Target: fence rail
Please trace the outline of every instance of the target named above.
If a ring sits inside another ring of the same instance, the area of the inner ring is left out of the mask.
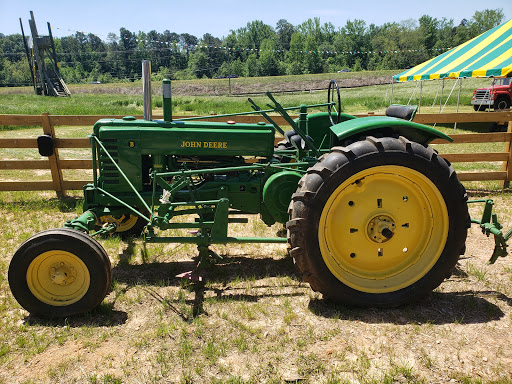
[[[88,159],[59,159],[59,149],[91,148],[88,138],[60,138],[56,136],[55,127],[60,126],[71,126],[92,127],[96,121],[102,118],[122,118],[123,116],[113,115],[107,116],[101,115],[50,115],[46,113],[39,115],[0,115],[0,125],[29,126],[42,126],[42,133],[53,137],[55,145],[55,154],[47,158],[28,160],[0,160],[0,170],[51,170],[52,181],[0,181],[0,191],[21,191],[54,190],[58,196],[63,196],[67,190],[76,190],[80,188],[91,180],[65,180],[62,174],[62,170],[82,169],[92,169],[92,161]],[[504,143],[504,152],[460,153],[451,153],[440,149],[442,156],[451,162],[503,162],[501,171],[458,172],[458,176],[461,181],[482,181],[497,180],[502,181],[502,186],[508,188],[512,175],[512,112],[501,112],[479,113],[419,114],[415,116],[414,122],[425,124],[436,124],[482,122],[495,122],[508,125],[507,132],[490,133],[457,134],[449,135],[455,140],[452,144],[448,144],[444,141],[434,139],[433,144],[442,144],[443,149],[448,148],[453,144],[473,143]],[[16,149],[37,148],[37,138],[0,138],[0,148]],[[253,123],[263,120],[258,116],[214,117],[214,115],[208,119],[214,121],[225,121],[234,120],[239,123]],[[279,125],[288,125],[281,116],[272,117]],[[175,120],[191,116],[174,116]],[[358,117],[369,116],[361,113]],[[163,116],[154,116],[156,120]]]

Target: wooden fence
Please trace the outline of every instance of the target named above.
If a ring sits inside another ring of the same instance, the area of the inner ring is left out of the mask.
[[[41,115],[0,115],[0,125],[29,126],[42,126],[42,133],[53,137],[55,144],[55,154],[47,158],[43,157],[33,160],[0,160],[0,170],[51,170],[52,181],[0,181],[0,191],[22,191],[55,190],[58,196],[63,196],[67,190],[76,190],[80,188],[91,180],[65,180],[61,171],[72,169],[92,169],[92,159],[60,159],[59,154],[59,149],[91,148],[88,138],[58,138],[54,127],[62,126],[92,127],[99,118],[119,118],[123,116],[105,116],[89,115],[85,116],[63,115],[50,115],[46,113]],[[512,175],[512,112],[481,112],[479,113],[418,114],[413,121],[424,124],[435,124],[481,122],[496,122],[507,125],[507,132],[487,133],[455,134],[450,135],[454,140],[453,144],[472,143],[484,143],[501,142],[505,144],[502,152],[463,153],[452,153],[448,151],[440,150],[441,155],[451,162],[502,162],[501,171],[458,172],[458,176],[461,181],[476,181],[499,180],[504,188],[508,188]],[[37,148],[37,137],[30,138],[0,138],[0,148]],[[213,115],[210,120],[219,121],[235,120],[240,123],[262,121],[260,116],[241,116],[225,118],[217,118]],[[275,117],[276,123],[286,125],[285,121],[280,117]],[[447,142],[435,139],[434,144],[441,144]],[[444,144],[442,148],[450,148],[450,144]],[[186,116],[174,116],[175,120]],[[154,116],[155,120],[163,117]],[[368,115],[356,115],[360,117]]]

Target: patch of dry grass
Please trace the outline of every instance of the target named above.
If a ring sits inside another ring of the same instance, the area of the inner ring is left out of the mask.
[[[452,276],[425,300],[414,305],[389,310],[352,308],[327,302],[300,281],[284,245],[230,245],[213,247],[224,259],[206,272],[205,284],[192,284],[175,278],[176,274],[193,269],[194,246],[163,244],[147,245],[147,257],[143,257],[143,245],[138,241],[124,243],[114,237],[100,240],[112,260],[114,278],[111,292],[100,307],[86,315],[51,321],[29,316],[12,298],[5,278],[10,257],[22,241],[40,230],[59,226],[74,215],[80,202],[78,195],[64,201],[55,199],[51,193],[1,193],[0,200],[2,249],[0,253],[0,321],[3,331],[0,335],[0,383],[44,383],[67,382],[105,383],[274,383],[291,382],[314,383],[510,383],[512,354],[510,331],[512,316],[512,271],[507,260],[499,260],[495,266],[485,265],[494,245],[474,227],[470,232],[467,251]],[[511,194],[492,194],[506,227],[512,226]],[[254,228],[265,236],[274,236],[279,227],[266,228],[254,217],[246,226],[239,224],[232,231],[245,235]],[[478,215],[478,206],[471,209]]]

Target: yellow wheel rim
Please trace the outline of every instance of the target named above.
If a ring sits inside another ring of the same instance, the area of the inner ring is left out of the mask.
[[[134,227],[138,220],[138,216],[132,215],[127,216],[123,215],[119,218],[116,218],[110,215],[106,215],[108,216],[103,216],[99,217],[99,221],[101,225],[107,223],[116,223],[116,232],[124,232],[129,230]]]
[[[443,197],[432,181],[417,171],[404,167],[390,165],[370,168],[354,175],[342,183],[329,198],[322,212],[319,224],[319,244],[323,259],[334,276],[346,285],[359,291],[371,293],[381,293],[392,292],[406,287],[417,281],[430,271],[441,255],[447,238],[449,226],[448,212]]]
[[[85,295],[89,288],[90,284],[90,275],[88,269],[82,260],[78,257],[70,252],[59,250],[51,250],[43,253],[36,257],[30,264],[28,268],[26,277],[28,286],[33,295],[40,301],[53,306],[64,306],[72,304],[78,301]]]

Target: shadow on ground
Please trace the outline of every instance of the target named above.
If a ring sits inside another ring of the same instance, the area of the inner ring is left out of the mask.
[[[399,325],[416,324],[420,325],[428,323],[437,325],[450,323],[457,324],[466,324],[485,323],[501,319],[506,314],[496,305],[487,299],[494,298],[504,302],[508,305],[512,305],[512,299],[500,293],[493,291],[465,291],[463,292],[434,292],[424,299],[415,304],[389,309],[367,308],[357,308],[344,306],[321,299],[312,299],[309,304],[309,309],[316,315],[328,318],[336,318],[348,320],[356,320],[371,324],[382,323],[391,323]]]

